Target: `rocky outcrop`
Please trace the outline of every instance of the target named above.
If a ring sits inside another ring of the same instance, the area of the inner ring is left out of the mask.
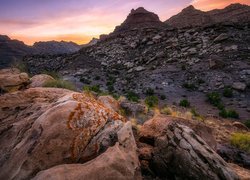
[[[60,164],[77,163],[83,163],[96,157],[105,151],[116,143],[118,138],[117,133],[124,125],[124,118],[87,94],[82,94],[62,89],[44,88],[31,88],[24,91],[18,91],[14,93],[8,93],[0,96],[0,117],[1,121],[0,126],[0,144],[1,148],[0,171],[0,179],[26,179],[35,176],[39,171],[47,169]]]
[[[185,27],[200,26],[205,25],[209,23],[213,23],[213,19],[207,14],[208,13],[195,9],[192,5],[184,9],[178,14],[172,17],[165,22],[166,24],[171,26],[180,28]]]
[[[60,42],[56,41],[48,41],[46,42],[37,42],[32,46],[35,50],[37,55],[38,54],[52,54],[50,55],[59,54],[66,54],[76,52],[82,47],[73,42],[69,42],[61,41]]]
[[[181,28],[187,27],[204,26],[213,25],[219,23],[237,23],[250,22],[250,7],[246,5],[238,4],[232,4],[227,7],[223,9],[219,10],[218,9],[206,12],[201,11],[194,8],[192,5],[184,9],[178,14],[165,21],[166,24],[174,27]]]
[[[163,25],[163,24],[159,19],[158,15],[155,14],[146,10],[142,7],[140,7],[134,10],[133,8],[130,13],[127,17],[125,21],[119,26],[116,27],[114,32],[117,33],[115,32],[123,31],[135,28],[152,27],[158,27]]]
[[[31,82],[32,83],[28,86],[31,88],[40,87],[44,87],[44,85],[48,82],[55,80],[52,76],[45,74],[41,74],[33,76],[30,80]]]
[[[139,163],[136,150],[137,149],[135,141],[133,137],[132,127],[130,122],[127,122],[117,133],[118,142],[114,146],[109,148],[107,151],[96,158],[84,164],[73,164],[56,166],[48,170],[42,171],[35,176],[35,180],[51,179],[55,180],[68,179],[117,179],[140,179],[139,167]]]
[[[18,69],[14,68],[10,69],[4,69],[0,70],[0,89],[1,93],[8,92],[12,92],[17,90],[24,89],[30,82],[30,81],[29,77],[27,73],[21,73]]]
[[[156,121],[152,121],[148,124],[143,126],[141,130],[140,141],[147,144],[151,148],[147,148],[148,150],[141,153],[141,158],[142,164],[149,164],[143,169],[148,169],[146,174],[150,174],[154,177],[172,179],[238,179],[238,177],[230,168],[227,164],[212,148],[208,146],[206,142],[198,136],[188,127],[177,123],[172,121],[164,124]],[[147,154],[151,154],[151,156],[144,155]],[[150,127],[150,131],[146,130]]]

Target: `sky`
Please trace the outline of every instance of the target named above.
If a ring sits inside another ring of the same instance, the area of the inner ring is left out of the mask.
[[[107,34],[113,31],[116,26],[121,24],[126,18],[132,8],[144,7],[146,9],[159,15],[160,19],[164,21],[176,14],[189,5],[193,5],[198,9],[205,11],[217,8],[220,9],[232,3],[240,3],[250,5],[250,0],[0,0],[0,34],[7,35],[11,38],[23,41],[27,44],[30,45],[37,41],[61,40],[68,41],[72,41],[81,44],[87,43],[94,37],[98,38],[100,34]]]

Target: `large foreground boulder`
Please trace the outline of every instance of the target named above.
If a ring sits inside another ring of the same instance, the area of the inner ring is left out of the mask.
[[[142,127],[140,136],[141,141],[149,146],[145,152],[141,151],[141,162],[147,165],[146,160],[148,163],[148,173],[151,173],[151,176],[158,177],[164,179],[212,179],[217,180],[222,179],[226,180],[235,179],[239,179],[237,175],[234,172],[222,158],[201,138],[192,130],[188,127],[180,124],[173,121],[168,121],[164,124],[160,124],[155,118],[155,121],[151,121],[151,128],[149,132],[148,124]],[[148,158],[147,154],[151,154],[150,158]],[[151,151],[150,153],[146,151]]]
[[[31,88],[24,91],[18,91],[14,93],[8,93],[0,96],[0,135],[1,156],[0,161],[0,179],[28,179],[34,177],[39,171],[47,169],[60,164],[77,163],[83,163],[92,159],[98,156],[116,143],[118,138],[117,133],[124,125],[124,118],[112,110],[108,108],[88,94],[82,94],[63,89],[49,88]]]
[[[109,148],[107,151],[91,161],[84,164],[76,164],[60,165],[44,171],[41,171],[34,179],[38,180],[42,180],[46,179],[47,180],[51,179],[56,180],[72,179],[76,180],[87,179],[101,179],[105,180],[116,179],[132,180],[136,179],[140,179],[139,166],[139,162],[136,151],[136,145],[135,141],[133,137],[132,127],[130,122],[127,122],[117,133],[118,138],[118,142],[114,146]]]

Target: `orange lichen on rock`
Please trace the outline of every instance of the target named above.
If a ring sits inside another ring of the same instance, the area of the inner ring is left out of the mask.
[[[104,127],[108,120],[119,120],[124,122],[125,120],[122,116],[106,107],[91,96],[87,94],[74,93],[72,96],[73,99],[78,102],[77,106],[75,108],[69,115],[67,124],[68,128],[74,131],[76,135],[73,141],[72,146],[72,158],[77,159],[79,159],[81,154],[84,150],[92,138]]]

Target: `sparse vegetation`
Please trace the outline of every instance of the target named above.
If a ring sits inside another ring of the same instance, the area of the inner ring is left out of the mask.
[[[28,72],[28,70],[27,66],[24,62],[20,61],[22,62],[14,62],[11,66],[12,68],[16,68],[20,70],[22,72]]]
[[[146,96],[145,103],[145,104],[150,108],[156,107],[157,106],[159,101],[157,96],[148,96],[147,98]]]
[[[60,79],[61,78],[59,74],[55,71],[46,71],[46,70],[42,72],[42,74],[46,74],[51,76],[55,79]]]
[[[223,91],[223,96],[229,98],[233,97],[233,92],[231,88],[230,87],[226,87]]]
[[[246,120],[244,123],[249,129],[250,127],[250,120]]]
[[[166,106],[164,107],[159,111],[163,114],[168,115],[172,115],[172,110],[173,112],[172,108]]]
[[[189,90],[193,90],[192,91],[197,89],[198,88],[194,85],[196,84],[190,83],[185,83],[184,82],[183,87]]]
[[[135,102],[139,102],[139,95],[132,91],[129,91],[126,96],[129,101]]]
[[[83,87],[83,90],[86,91],[91,91],[95,92],[99,94],[103,92],[100,90],[100,85],[96,85],[90,86],[87,85]]]
[[[186,99],[184,99],[179,102],[179,106],[186,107],[190,107],[190,102]]]
[[[160,98],[161,100],[165,100],[166,98],[166,96],[165,95],[161,95]]]
[[[151,88],[149,88],[147,89],[145,94],[148,96],[153,96],[155,93],[153,89]]]
[[[192,108],[191,111],[192,114],[195,119],[199,120],[204,121],[205,118],[197,112],[195,108]]]
[[[230,140],[232,145],[238,148],[248,152],[250,153],[250,133],[236,133],[232,134],[232,135]]]
[[[238,119],[239,118],[239,114],[234,110],[230,110],[222,109],[219,114],[221,117],[226,118],[231,118]]]
[[[76,90],[76,87],[71,83],[67,81],[61,79],[57,79],[55,80],[49,81],[46,83],[45,83],[44,87],[48,87],[61,88],[72,90]]]
[[[212,92],[207,94],[207,99],[209,103],[219,108],[220,109],[222,109],[222,106],[220,94],[216,92]]]

